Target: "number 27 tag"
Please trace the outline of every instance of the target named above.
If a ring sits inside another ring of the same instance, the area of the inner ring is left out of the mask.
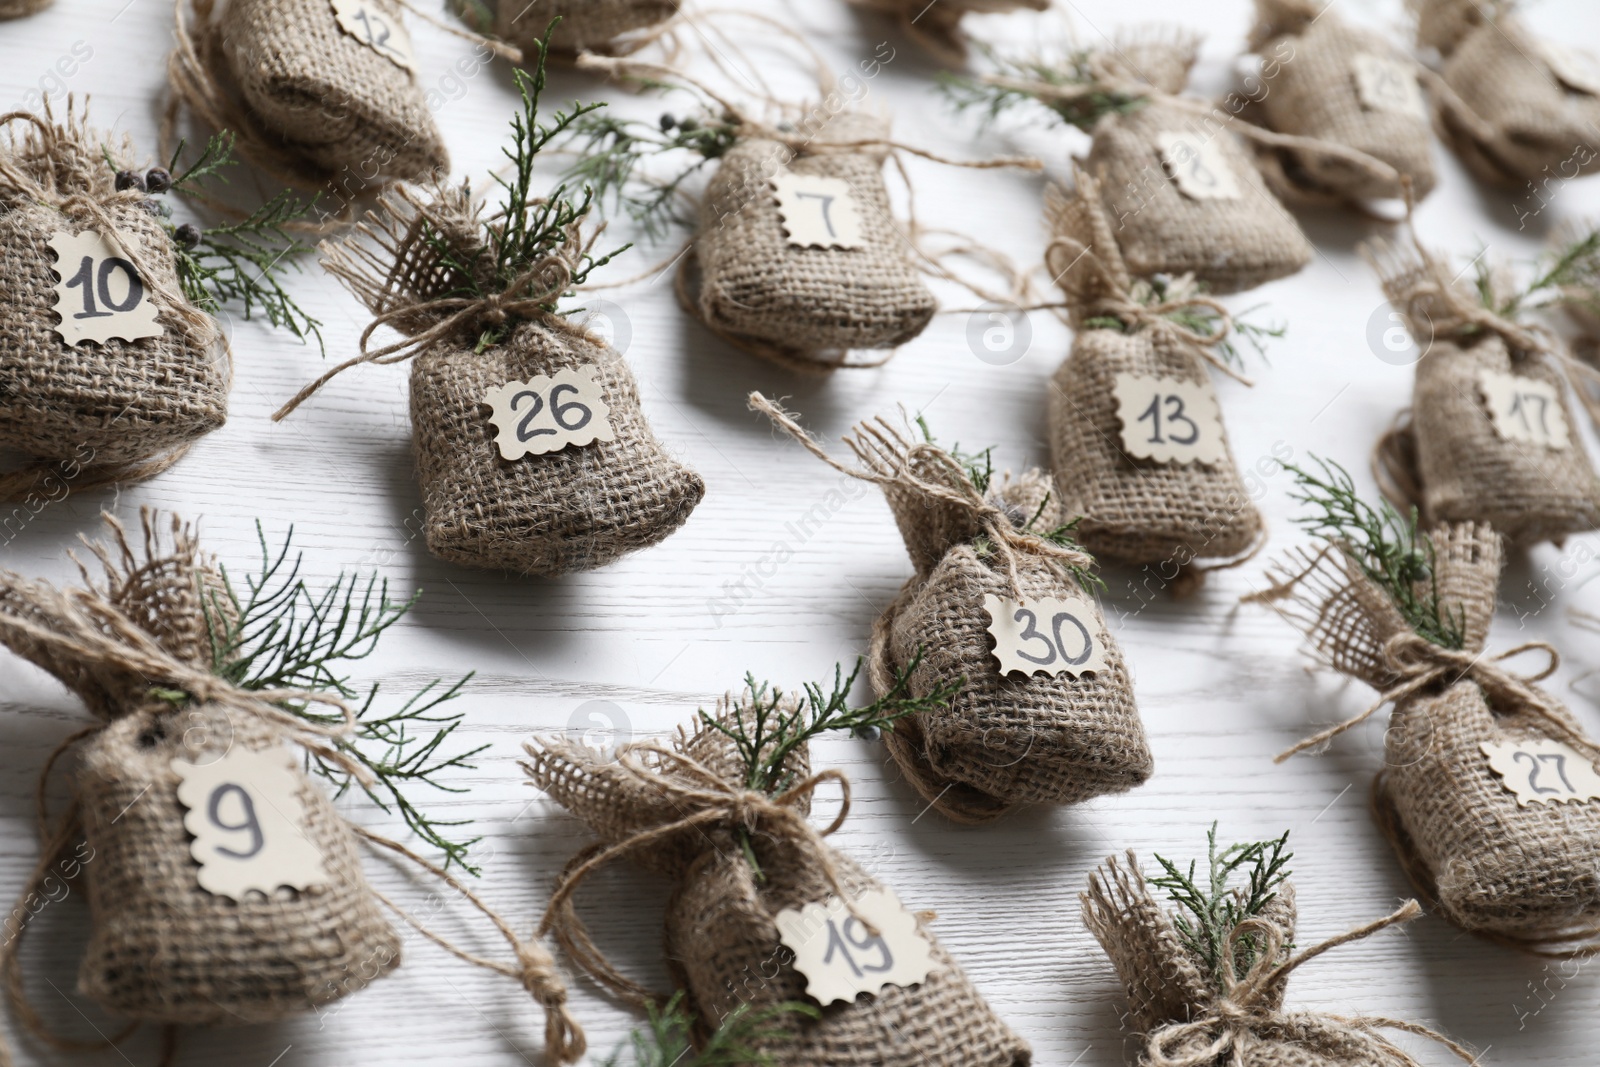
[[[492,409],[491,421],[497,428],[496,442],[504,460],[515,460],[530,455],[542,455],[601,440],[610,441],[616,439],[601,385],[596,380],[594,366],[560,369],[552,376],[536,376],[525,382],[512,381],[490,390],[482,401]]]
[[[842,179],[784,171],[773,178],[780,212],[789,243],[797,247],[860,249],[865,247],[859,208],[848,182]]]
[[[1564,743],[1549,739],[1537,739],[1529,741],[1485,742],[1480,744],[1481,751],[1488,757],[1491,768],[1501,777],[1506,787],[1516,795],[1519,806],[1573,801],[1582,802],[1600,798],[1600,777],[1590,759]]]
[[[117,237],[88,229],[76,235],[58,229],[47,241],[58,257],[54,268],[61,280],[55,287],[58,297],[55,309],[62,322],[54,328],[65,344],[76,345],[89,340],[101,344],[114,338],[130,342],[163,335],[162,326],[156,321],[157,309],[137,271]]]
[[[1089,601],[1079,598],[1056,599],[1046,598],[1024,602],[985,594],[984,606],[991,620],[987,631],[997,641],[993,653],[1003,675],[1014,672],[1030,675],[1037,673],[1081,675],[1108,669],[1099,613]]]
[[[837,1001],[852,1002],[862,993],[878,994],[887,984],[907,987],[923,981],[934,967],[930,942],[895,895],[885,888],[866,892],[854,901],[854,912],[839,898],[779,912],[774,918],[783,944],[795,953],[794,967],[808,980],[807,993],[823,1007]],[[876,935],[861,919],[869,921]]]

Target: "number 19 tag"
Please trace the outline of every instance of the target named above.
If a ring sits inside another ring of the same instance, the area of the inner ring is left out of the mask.
[[[1227,459],[1219,405],[1208,381],[1195,382],[1176,378],[1118,373],[1114,384],[1123,447],[1130,456],[1166,463],[1221,463]]]
[[[998,662],[1002,675],[1014,672],[1030,675],[1037,673],[1082,675],[1090,672],[1107,670],[1101,618],[1093,604],[1082,598],[1055,599],[1047,598],[1023,602],[986,594],[983,605],[991,620],[987,631],[997,641],[992,654]]]
[[[773,184],[776,190],[779,209],[789,243],[796,247],[859,249],[865,247],[858,206],[848,182],[842,179],[784,171],[773,178]]]
[[[319,849],[305,836],[305,815],[295,757],[282,746],[259,751],[236,747],[211,762],[197,765],[178,758],[170,764],[181,780],[176,795],[187,810],[183,825],[192,836],[191,855],[201,865],[196,880],[208,892],[242,902],[252,890],[270,897],[281,885],[301,890],[328,882]]]
[[[1583,802],[1600,798],[1600,777],[1590,759],[1562,742],[1549,739],[1537,739],[1529,741],[1485,742],[1480,744],[1481,751],[1488,757],[1491,768],[1501,777],[1506,788],[1516,795],[1519,806],[1567,802]]]
[[[88,229],[76,235],[58,229],[47,241],[58,257],[54,268],[61,281],[54,287],[59,297],[54,309],[62,321],[54,329],[68,346],[90,341],[102,344],[116,337],[129,342],[163,335],[163,327],[156,321],[157,309],[137,271],[117,237]]]
[[[923,981],[934,967],[930,942],[894,894],[885,888],[866,892],[854,901],[854,912],[838,897],[800,909],[783,909],[774,918],[783,944],[795,953],[794,967],[808,980],[807,993],[823,1007],[837,1001],[852,1002],[862,993],[876,994],[889,985],[908,987]],[[871,923],[876,935],[857,915]]]
[[[1489,370],[1479,372],[1480,387],[1496,431],[1502,439],[1564,450],[1570,445],[1570,434],[1559,390],[1552,382]]]

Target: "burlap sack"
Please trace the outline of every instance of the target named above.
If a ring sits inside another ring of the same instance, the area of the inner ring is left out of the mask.
[[[673,890],[665,918],[665,954],[689,1012],[708,1030],[745,1003],[754,1013],[807,999],[806,980],[792,965],[793,955],[781,942],[775,915],[835,896],[835,883],[851,897],[882,885],[855,862],[828,847],[806,821],[811,783],[786,800],[745,791],[743,766],[726,738],[702,724],[691,736],[680,732],[668,751],[647,745],[629,746],[614,763],[592,750],[556,737],[529,746],[525,768],[534,783],[598,834],[601,842],[576,856],[566,871],[547,919],[571,957],[596,978],[633,999],[646,993],[614,971],[589,939],[570,902],[583,865],[624,854],[671,879]],[[1031,1049],[998,1019],[919,915],[919,927],[933,945],[934,968],[923,982],[831,1004],[815,1020],[796,1014],[780,1015],[758,1049],[776,1067],[1022,1067],[1031,1061]],[[789,765],[797,784],[809,782],[803,751]],[[764,874],[758,878],[743,850],[747,840]],[[718,713],[736,717],[744,710],[727,701]],[[669,753],[692,759],[694,767],[678,762]],[[641,837],[679,827],[648,842]]]
[[[1265,66],[1256,111],[1269,129],[1344,145],[1384,162],[1411,180],[1410,193],[1417,201],[1427,196],[1435,184],[1429,120],[1426,113],[1415,115],[1368,105],[1359,88],[1357,65],[1363,55],[1414,66],[1414,61],[1375,33],[1349,24],[1314,0],[1256,0],[1257,22],[1250,37],[1249,50],[1265,57],[1287,57]],[[1268,147],[1264,151],[1272,157],[1289,190],[1303,190],[1312,197],[1329,196],[1349,199],[1402,197],[1403,189],[1340,157]],[[1286,190],[1274,184],[1281,196]]]
[[[1123,862],[1113,855],[1090,877],[1089,890],[1081,895],[1084,921],[1108,955],[1129,996],[1129,1024],[1144,1041],[1137,1064],[1171,1067],[1345,1067],[1415,1067],[1416,1061],[1381,1035],[1378,1027],[1388,1025],[1423,1033],[1470,1061],[1469,1053],[1426,1028],[1377,1020],[1284,1009],[1288,975],[1309,953],[1290,955],[1295,942],[1296,912],[1293,884],[1285,883],[1260,914],[1238,928],[1258,944],[1259,962],[1224,992],[1222,976],[1210,975],[1206,961],[1185,945],[1167,911],[1155,900],[1132,851]],[[1414,901],[1390,917],[1319,945],[1316,951],[1361,938],[1419,914]]]
[[[51,5],[54,0],[0,0],[0,19],[7,19],[20,17],[36,13]]]
[[[1197,102],[1174,99],[1182,91],[1197,54],[1198,38],[1185,34],[1166,39],[1138,38],[1093,57],[1104,83],[1146,95],[1143,104],[1104,115],[1095,126],[1087,167],[1099,181],[1106,209],[1116,224],[1116,236],[1129,269],[1135,276],[1191,274],[1215,294],[1241,291],[1297,272],[1309,262],[1313,251],[1294,219],[1267,188],[1243,140]],[[1158,137],[1165,132],[1189,133],[1215,146],[1241,190],[1240,199],[1196,199],[1184,194],[1165,171]]]
[[[839,469],[882,485],[917,571],[874,625],[869,657],[870,679],[880,694],[892,691],[896,677],[909,670],[909,693],[922,697],[957,682],[961,689],[946,708],[904,716],[884,738],[906,779],[938,810],[957,821],[983,823],[1027,803],[1065,804],[1129,790],[1147,780],[1154,767],[1122,653],[1097,611],[1090,623],[1109,669],[1081,674],[1001,674],[994,657],[984,597],[1094,599],[1066,569],[1094,565],[1076,550],[1048,551],[1040,536],[1067,521],[1055,502],[1050,476],[1036,470],[980,493],[946,454],[930,445],[914,445],[883,421],[860,426],[848,440],[862,467]],[[828,458],[800,428],[769,403],[751,401],[823,458]]]
[[[1379,462],[1388,467],[1386,489],[1400,508],[1417,507],[1428,523],[1484,521],[1515,542],[1534,543],[1600,527],[1600,482],[1581,439],[1557,353],[1546,335],[1526,331],[1477,307],[1472,297],[1457,287],[1445,264],[1382,244],[1371,249],[1388,297],[1426,351],[1418,364],[1409,425],[1397,429],[1380,445]],[[1504,439],[1496,429],[1480,385],[1479,373],[1487,370],[1548,383],[1557,388],[1570,432],[1570,445],[1560,448]]]
[[[136,556],[117,528],[117,542],[100,556],[106,563],[105,586],[69,594],[0,571],[0,643],[63,681],[104,725],[83,744],[71,781],[91,859],[82,865],[91,913],[90,941],[80,969],[79,990],[113,1012],[144,1022],[190,1024],[259,1023],[304,1012],[362,988],[398,965],[401,946],[362,873],[348,826],[334,811],[325,792],[297,770],[306,838],[317,846],[327,884],[234,902],[201,888],[171,764],[176,757],[201,764],[236,747],[258,750],[284,745],[288,738],[271,720],[245,712],[240,704],[198,703],[181,708],[149,696],[150,687],[178,680],[145,674],[155,660],[138,652],[109,656],[96,636],[113,622],[136,632],[196,675],[210,673],[213,655],[199,599],[204,562],[187,531],[174,527],[174,545],[163,553],[146,518],[146,560]],[[55,853],[48,844],[41,859],[47,871]]]
[[[486,27],[480,27],[517,46],[529,57],[536,54],[552,21],[558,17],[562,20],[550,36],[551,52],[570,54],[588,51],[600,54],[611,54],[629,49],[618,38],[663,23],[677,13],[679,5],[671,0],[532,0],[480,0],[488,16]]]
[[[1473,0],[1409,0],[1418,20],[1418,43],[1438,50],[1441,56],[1440,80],[1443,88],[1437,112],[1440,133],[1476,177],[1491,184],[1512,187],[1549,179],[1568,180],[1600,169],[1600,152],[1594,147],[1595,131],[1600,121],[1600,98],[1591,86],[1566,85],[1549,59],[1546,47],[1514,14],[1514,4]]]
[[[1097,182],[1080,171],[1075,194],[1052,189],[1046,205],[1055,237],[1046,255],[1048,268],[1066,294],[1076,332],[1071,354],[1054,375],[1048,401],[1051,454],[1062,513],[1080,517],[1075,536],[1097,558],[1133,565],[1170,563],[1173,578],[1197,560],[1238,558],[1259,544],[1265,533],[1264,521],[1250,498],[1224,436],[1225,461],[1175,463],[1135,457],[1120,447],[1122,425],[1114,389],[1118,373],[1165,377],[1209,385],[1207,364],[1217,365],[1196,337],[1135,300],[1133,275],[1119,250],[1112,222],[1100,208],[1102,196]],[[1096,324],[1121,320],[1124,329]]]
[[[485,239],[465,189],[439,190],[427,203],[406,192],[384,197],[382,214],[373,215],[348,239],[324,246],[325,264],[378,318],[406,335],[406,341],[360,355],[316,381],[275,415],[280,419],[329,378],[357,362],[391,362],[415,356],[411,382],[413,441],[425,511],[425,537],[428,549],[443,560],[548,577],[603,566],[632,551],[659,543],[681,526],[705,494],[702,478],[665,452],[643,416],[635,380],[620,354],[549,308],[568,290],[574,263],[587,250],[574,225],[569,242],[513,284],[516,298],[499,300],[489,273],[480,278],[485,296],[463,309],[462,280],[441,258],[488,269]],[[509,461],[502,458],[485,396],[492,388],[567,368],[592,367],[607,405],[614,438]],[[504,340],[478,350],[484,329],[508,322],[518,323]]]
[[[1003,14],[1021,10],[1044,11],[1050,7],[1050,0],[946,0],[929,6],[925,0],[849,0],[859,7],[897,17],[906,31],[942,58],[957,62],[964,61],[968,53],[968,39],[961,27],[963,16],[970,14]]]
[[[449,156],[415,74],[342,28],[328,0],[220,0],[192,0],[194,23],[180,6],[177,18],[178,49],[169,62],[169,73],[177,96],[210,125],[235,132],[238,152],[289,181],[330,187],[338,200],[353,198],[369,187],[391,179],[422,180],[449,172]],[[403,23],[401,6],[393,0],[370,0],[377,12],[397,24]]]
[[[882,171],[887,148],[836,147],[842,143],[888,138],[888,122],[848,111],[828,119],[800,149],[781,142],[757,136],[746,137],[724,155],[702,201],[694,249],[699,283],[681,290],[694,313],[714,331],[736,345],[790,367],[824,371],[843,365],[851,350],[892,349],[918,336],[932,319],[938,305],[910,257],[910,243],[895,224]],[[787,237],[772,179],[783,171],[846,180],[857,203],[864,248],[795,247]]]
[[[182,297],[171,240],[139,191],[113,189],[114,171],[101,154],[102,144],[122,155],[127,148],[71,117],[64,123],[36,119],[29,132],[0,147],[0,245],[7,249],[0,282],[5,299],[0,311],[0,446],[31,458],[29,467],[0,475],[0,499],[20,499],[58,479],[78,490],[152,475],[180,457],[192,442],[224,424],[232,369],[215,323]],[[47,242],[58,229],[75,235],[89,229],[114,231],[134,256],[164,332],[157,338],[67,344],[59,334],[57,253]]]
[[[1478,747],[1483,742],[1547,738],[1567,742],[1592,760],[1600,755],[1569,711],[1557,700],[1485,653],[1502,561],[1500,536],[1487,525],[1459,524],[1435,528],[1433,572],[1443,615],[1461,628],[1462,648],[1448,651],[1416,635],[1389,597],[1337,548],[1306,552],[1278,566],[1270,597],[1289,599],[1283,614],[1307,633],[1310,650],[1320,661],[1371,686],[1395,705],[1385,740],[1385,766],[1374,782],[1374,813],[1418,891],[1445,918],[1467,930],[1523,947],[1566,950],[1600,928],[1600,801],[1521,805]],[[1350,724],[1341,724],[1298,748],[1321,742]],[[1419,582],[1418,594],[1431,597],[1433,586]]]

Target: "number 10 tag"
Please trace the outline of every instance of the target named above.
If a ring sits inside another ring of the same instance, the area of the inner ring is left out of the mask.
[[[795,953],[794,967],[808,980],[807,993],[823,1007],[837,1001],[852,1002],[862,993],[878,994],[886,985],[908,987],[924,980],[934,967],[930,942],[894,894],[885,888],[866,892],[854,901],[854,914],[842,899],[834,898],[799,909],[783,909],[774,918],[783,944]],[[878,933],[874,935],[858,915],[870,922]]]
[[[129,342],[163,335],[163,327],[156,321],[157,309],[137,271],[117,237],[88,229],[76,235],[58,229],[47,241],[58,257],[54,268],[61,280],[55,287],[58,297],[55,310],[62,321],[54,329],[68,346],[90,341],[102,344],[116,337]]]
[[[1089,601],[1079,598],[1058,599],[1046,598],[1024,602],[986,594],[983,605],[991,620],[987,631],[997,641],[992,654],[998,662],[1002,675],[1014,672],[1030,675],[1037,673],[1058,674],[1065,672],[1077,677],[1090,672],[1107,670],[1100,614]]]
[[[1501,777],[1506,788],[1515,794],[1520,806],[1567,802],[1582,802],[1600,798],[1600,780],[1590,759],[1562,742],[1548,739],[1480,744],[1481,751],[1488,757],[1491,768]]]
[[[197,880],[204,890],[242,902],[252,890],[270,897],[280,885],[302,890],[328,882],[319,849],[305,836],[305,810],[299,792],[301,781],[293,754],[282,746],[254,752],[239,746],[207,764],[194,764],[178,758],[170,764],[181,780],[176,796],[187,809],[183,825],[193,837],[190,853],[200,865]]]
[[[773,179],[780,213],[789,243],[796,247],[859,249],[865,247],[858,205],[853,197],[850,184],[842,179],[784,171]]]
[[[1552,382],[1483,369],[1479,374],[1480,386],[1496,431],[1502,439],[1564,450],[1570,445],[1569,430],[1559,391]]]
[[[1123,447],[1130,456],[1166,463],[1221,463],[1227,458],[1218,402],[1208,381],[1194,382],[1176,378],[1118,373],[1115,378],[1114,391],[1118,406]]]

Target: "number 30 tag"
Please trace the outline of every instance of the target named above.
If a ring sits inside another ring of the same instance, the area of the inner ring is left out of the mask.
[[[195,764],[177,758],[170,765],[182,780],[177,791],[178,800],[188,809],[183,823],[193,838],[190,853],[200,865],[197,880],[206,891],[242,902],[252,890],[270,897],[280,885],[302,890],[328,882],[320,851],[305,835],[305,810],[299,794],[300,781],[294,756],[282,746],[256,752],[237,746],[209,764]]]
[[[895,895],[885,888],[864,893],[854,901],[854,915],[842,899],[834,898],[799,909],[784,909],[774,917],[782,943],[795,953],[795,969],[808,979],[807,993],[823,1007],[837,1001],[852,1002],[862,993],[878,994],[887,984],[907,987],[923,981],[934,967],[931,945]],[[866,918],[877,931],[875,936],[857,915]]]
[[[789,243],[796,247],[859,249],[865,247],[858,207],[849,184],[842,179],[784,171],[773,179],[780,212]]]
[[[59,229],[47,241],[58,257],[54,268],[61,280],[55,287],[58,297],[55,310],[62,321],[54,329],[68,346],[90,341],[102,344],[114,338],[130,341],[161,336],[164,330],[156,320],[157,310],[143,282],[116,236],[87,230],[75,235]]]
[[[1014,672],[1030,675],[1037,673],[1058,674],[1065,672],[1077,677],[1090,672],[1107,670],[1100,615],[1089,601],[1079,598],[1058,599],[1046,598],[1024,602],[986,594],[983,605],[991,620],[987,631],[997,641],[993,653],[1002,675]]]
[[[610,441],[615,439],[602,389],[596,379],[594,366],[561,369],[552,376],[536,376],[526,382],[511,381],[488,392],[482,401],[492,409],[491,421],[497,428],[496,441],[503,459],[514,460],[530,455],[542,455],[603,440]]]
[[[1483,742],[1480,746],[1495,773],[1501,777],[1506,788],[1515,794],[1520,806],[1573,801],[1582,802],[1600,798],[1600,780],[1590,759],[1562,742],[1548,739],[1538,739],[1533,741]]]
[[[1123,447],[1130,456],[1166,463],[1221,463],[1227,459],[1219,405],[1208,381],[1194,382],[1176,378],[1118,373],[1114,382]]]

